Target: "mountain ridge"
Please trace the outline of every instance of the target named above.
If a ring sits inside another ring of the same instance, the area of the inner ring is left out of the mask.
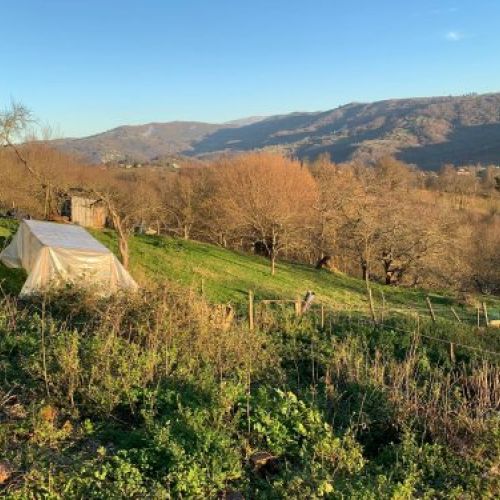
[[[352,102],[327,111],[299,112],[263,117],[250,117],[219,124],[191,121],[153,122],[141,125],[125,125],[83,138],[61,139],[52,141],[52,145],[94,162],[123,161],[136,161],[147,162],[162,156],[177,155],[201,157],[255,150],[279,151],[302,158],[312,158],[327,152],[334,161],[360,160],[371,161],[383,155],[392,154],[405,161],[416,164],[425,169],[436,169],[445,163],[463,164],[474,163],[500,163],[500,92],[478,95],[423,97],[384,100],[368,103]]]

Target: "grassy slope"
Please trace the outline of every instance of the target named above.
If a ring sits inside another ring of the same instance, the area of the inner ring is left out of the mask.
[[[236,304],[246,302],[249,289],[253,291],[256,299],[293,299],[309,290],[313,290],[320,301],[335,306],[367,309],[366,287],[364,281],[341,274],[315,270],[314,266],[279,262],[274,278],[270,274],[268,261],[264,258],[240,253],[203,243],[151,236],[136,236],[131,241],[132,274],[140,281],[152,280],[158,282],[173,280],[186,286],[199,290],[203,279],[205,295],[214,302],[225,302],[230,301]],[[423,313],[427,313],[425,299],[427,295],[426,290],[389,287],[373,283],[372,287],[377,307],[381,307],[383,291],[388,308],[416,309]],[[452,319],[451,304],[463,315],[465,311],[451,297],[444,294],[430,293],[437,314]],[[94,232],[95,236],[116,252],[116,241],[112,232]],[[488,301],[493,314],[499,307],[499,302],[489,297]]]
[[[256,299],[293,299],[309,290],[313,290],[321,301],[336,307],[367,308],[366,289],[363,281],[342,274],[316,270],[312,266],[279,262],[275,277],[270,276],[268,261],[261,257],[245,255],[208,244],[153,236],[137,236],[131,239],[131,272],[140,283],[174,281],[184,286],[199,290],[203,279],[205,295],[213,302],[230,302],[242,305],[247,299],[248,290],[253,290]],[[415,308],[424,313],[426,292],[422,290],[389,287],[373,284],[374,298],[379,308],[383,290],[388,308]],[[7,291],[14,291],[22,285],[23,274],[6,268],[0,264],[0,277]],[[431,298],[438,314],[451,318],[450,304],[458,308],[452,298],[442,294],[432,294]],[[102,242],[116,252],[117,248],[114,232],[109,231],[93,231],[94,235]],[[9,221],[0,219],[0,239],[11,234],[15,226]],[[498,308],[498,301],[489,300],[493,310]]]

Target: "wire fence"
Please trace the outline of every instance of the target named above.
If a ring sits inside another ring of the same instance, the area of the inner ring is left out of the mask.
[[[349,326],[357,325],[409,335],[416,334],[420,337],[432,341],[447,344],[452,354],[455,347],[464,349],[500,360],[500,351],[485,348],[465,342],[460,339],[452,339],[440,337],[434,334],[432,326],[437,324],[442,325],[453,332],[454,327],[457,331],[463,327],[473,331],[477,334],[488,329],[488,317],[486,308],[470,308],[431,304],[427,307],[418,307],[402,308],[385,306],[377,309],[371,308],[368,303],[365,307],[340,305],[334,308],[330,304],[312,303],[306,308],[303,299],[268,299],[254,300],[250,292],[248,315],[250,327],[258,326],[262,319],[264,310],[268,313],[288,311],[293,313],[298,317],[310,318],[319,330],[327,330],[331,333],[335,326],[345,322]],[[407,323],[405,329],[395,325]]]

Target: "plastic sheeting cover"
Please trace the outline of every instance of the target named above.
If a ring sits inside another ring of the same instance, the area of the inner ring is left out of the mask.
[[[9,267],[23,267],[28,273],[28,277],[21,291],[21,295],[26,295],[42,290],[50,285],[59,284],[66,282],[95,285],[108,293],[120,289],[137,290],[137,285],[112,252],[90,235],[86,230],[79,226],[58,224],[49,222],[25,220],[21,224],[11,243],[0,255],[0,260]]]

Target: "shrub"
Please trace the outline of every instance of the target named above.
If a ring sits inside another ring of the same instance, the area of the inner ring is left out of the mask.
[[[340,474],[352,474],[360,471],[364,464],[361,449],[351,434],[336,435],[331,427],[323,418],[318,410],[308,405],[291,392],[285,392],[275,389],[259,388],[250,400],[250,415],[246,414],[246,403],[241,402],[240,419],[240,430],[247,429],[251,448],[259,450],[265,450],[277,456],[280,464],[278,476],[269,478],[272,488],[284,496],[292,495],[300,490],[304,495],[319,496],[333,491],[336,477]]]

